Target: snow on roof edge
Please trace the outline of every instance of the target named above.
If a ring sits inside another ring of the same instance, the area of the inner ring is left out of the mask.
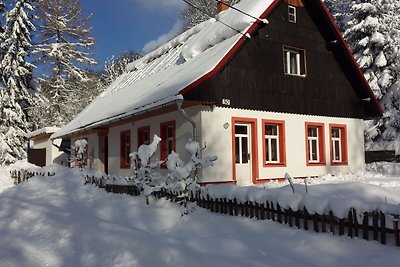
[[[160,108],[171,104],[179,100],[183,100],[183,96],[179,94],[177,95],[170,96],[160,100],[126,112],[112,117],[106,118],[100,121],[97,121],[91,124],[83,126],[79,128],[73,130],[65,131],[60,130],[51,135],[50,139],[56,139],[65,136],[83,131],[89,130],[101,125],[114,122],[120,120],[133,116],[138,115],[141,113],[147,112],[152,109]]]
[[[27,138],[30,139],[37,136],[47,134],[52,134],[60,130],[62,128],[56,127],[44,127],[35,131],[29,132],[26,135]]]

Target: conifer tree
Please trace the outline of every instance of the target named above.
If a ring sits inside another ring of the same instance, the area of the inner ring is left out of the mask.
[[[184,22],[184,30],[190,29],[200,23],[213,17],[217,14],[217,0],[187,0],[192,4],[186,4],[186,6],[182,13],[182,17]],[[241,0],[227,0],[227,4],[234,5]]]
[[[352,1],[326,0],[327,5],[331,10],[337,22],[342,29],[343,34],[364,74],[376,96],[380,101],[384,110],[384,117],[373,121],[366,122],[366,143],[367,149],[377,147],[391,149],[398,147],[398,152],[400,152],[400,83],[398,80],[400,76],[400,68],[398,67],[400,63],[400,18],[397,11],[400,10],[400,2],[396,0],[358,0]]]

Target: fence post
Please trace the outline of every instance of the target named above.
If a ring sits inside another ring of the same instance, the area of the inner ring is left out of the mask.
[[[288,223],[290,227],[293,227],[293,216],[292,218],[293,214],[293,210],[289,207],[288,212],[287,210],[288,216]]]
[[[353,215],[353,220],[354,232],[354,236],[357,237],[359,236],[359,226],[358,222],[357,213],[355,209],[353,207],[352,211]]]
[[[345,220],[346,219],[343,218],[339,219],[339,234],[340,236],[344,236],[345,228]]]
[[[315,232],[319,232],[318,218],[318,214],[316,212],[313,216],[313,227]]]
[[[280,223],[282,223],[282,211],[280,206],[277,202],[277,210],[276,208],[277,212],[277,221]]]
[[[335,219],[332,211],[330,209],[329,214],[329,218],[330,230],[330,234],[331,232],[334,236],[335,232]]]
[[[368,212],[364,212],[363,217],[363,239],[368,240],[369,240],[369,216]]]
[[[306,208],[304,206],[303,211],[303,222],[304,230],[308,230],[308,216],[309,214]]]
[[[393,230],[395,237],[396,246],[400,246],[400,242],[399,229],[399,215],[396,215],[393,221]]]
[[[380,230],[381,240],[381,244],[386,244],[386,221],[385,214],[382,212],[380,212],[380,224],[381,232]]]
[[[326,231],[326,218],[325,214],[321,214],[323,215],[319,215],[319,216],[321,223],[321,230],[324,234]]]
[[[260,216],[261,220],[265,220],[266,219],[265,216],[265,206],[263,202],[260,207]]]
[[[373,213],[373,238],[374,240],[378,240],[378,236],[379,228],[378,223],[379,219],[379,215],[375,210]]]
[[[352,238],[353,238],[353,211],[352,213],[353,208],[351,208],[348,213],[348,236]]]
[[[266,207],[267,219],[270,220],[271,218],[271,210],[270,205],[268,200],[266,203]]]

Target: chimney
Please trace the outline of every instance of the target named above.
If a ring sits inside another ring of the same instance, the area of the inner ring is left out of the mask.
[[[229,8],[229,5],[228,7],[229,3],[228,0],[219,0],[217,4],[217,14]]]

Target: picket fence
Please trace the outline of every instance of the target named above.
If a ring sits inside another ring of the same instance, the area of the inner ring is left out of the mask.
[[[189,192],[188,200],[211,212],[234,216],[239,216],[253,218],[260,220],[270,220],[293,227],[300,229],[308,230],[353,238],[362,238],[366,240],[374,240],[384,244],[393,244],[400,247],[399,214],[388,214],[378,210],[371,212],[366,212],[359,214],[356,209],[352,208],[348,211],[348,216],[345,218],[337,218],[331,210],[326,214],[310,214],[305,207],[301,210],[295,211],[288,209],[281,208],[279,204],[268,201],[261,204],[250,201],[242,202],[236,199],[230,199],[222,198],[214,199],[198,190]],[[125,185],[111,184],[107,183],[108,177],[97,177],[86,175],[84,178],[86,182],[94,184],[100,188],[104,188],[108,192],[112,193],[127,194],[135,196],[140,195],[141,191],[136,185]],[[182,192],[175,192],[165,189],[151,193],[157,199],[165,198],[173,202],[183,203]],[[34,172],[24,171],[13,171],[12,176],[15,180],[16,184],[26,180],[35,175],[43,176],[47,175],[51,176],[55,173]],[[359,223],[359,218],[362,218],[362,223]],[[390,221],[391,219],[392,228],[389,227]]]

